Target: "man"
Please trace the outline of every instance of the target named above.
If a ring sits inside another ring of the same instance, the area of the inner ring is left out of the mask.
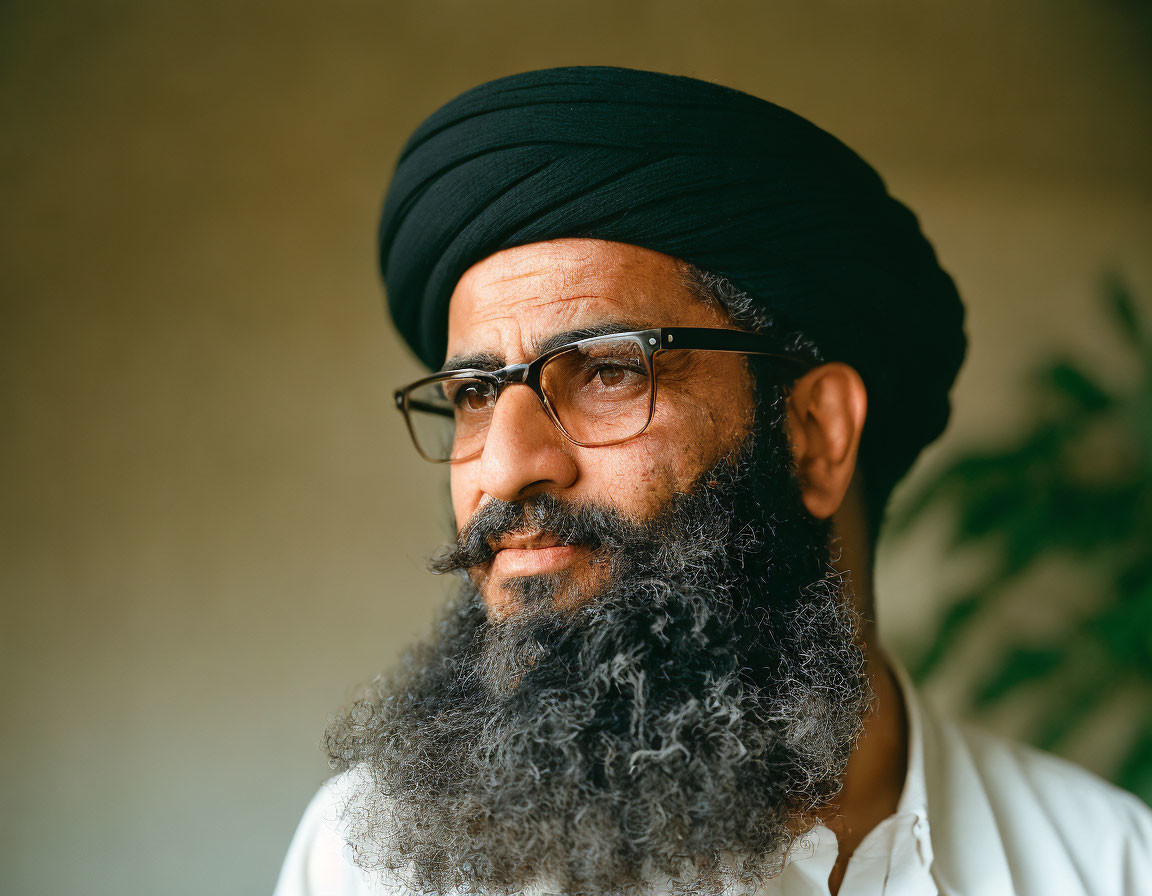
[[[1134,798],[1061,761],[934,719],[878,644],[870,576],[875,536],[890,489],[948,420],[948,392],[965,350],[960,299],[913,218],[865,163],[830,135],[775,105],[702,81],[621,69],[571,68],[515,75],[471,90],[429,117],[405,147],[383,211],[380,257],[394,321],[411,347],[436,373],[396,393],[418,452],[448,465],[458,543],[432,567],[461,574],[462,586],[434,636],[332,723],[326,740],[336,776],[307,810],[283,869],[277,893],[611,893],[952,894],[1152,893],[1152,814]]]

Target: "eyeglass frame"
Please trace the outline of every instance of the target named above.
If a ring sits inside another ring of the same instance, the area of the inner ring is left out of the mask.
[[[554,347],[526,363],[511,364],[495,370],[468,368],[435,373],[395,390],[394,398],[418,453],[424,459],[433,463],[458,463],[473,459],[483,451],[483,445],[471,454],[457,458],[438,459],[428,456],[420,446],[409,412],[409,394],[414,390],[432,383],[464,379],[486,381],[494,387],[493,408],[508,384],[523,384],[532,389],[552,422],[567,440],[581,447],[606,447],[628,441],[644,433],[653,419],[657,390],[657,380],[653,359],[658,352],[672,350],[723,351],[775,358],[797,366],[797,377],[818,365],[818,361],[763,348],[770,344],[775,348],[775,340],[763,334],[724,328],[678,327],[660,327],[596,335]],[[554,357],[582,346],[622,338],[631,338],[641,346],[651,384],[648,414],[643,427],[632,435],[606,442],[586,443],[575,439],[567,432],[541,386],[540,375],[543,368]],[[442,413],[425,408],[428,413]]]

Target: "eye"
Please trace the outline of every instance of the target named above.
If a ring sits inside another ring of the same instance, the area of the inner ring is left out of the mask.
[[[619,385],[624,381],[627,372],[623,368],[612,366],[600,367],[596,374],[602,385],[610,387]]]
[[[625,361],[603,362],[594,365],[592,371],[592,379],[596,385],[608,388],[618,388],[630,385],[646,377],[646,371],[637,364]]]
[[[449,391],[448,397],[458,411],[480,412],[487,409],[491,403],[493,392],[491,384],[484,382],[468,382],[460,385],[456,388]]]

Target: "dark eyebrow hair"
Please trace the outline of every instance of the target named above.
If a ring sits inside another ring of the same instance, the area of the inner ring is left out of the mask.
[[[649,329],[649,325],[627,320],[618,319],[552,334],[532,343],[533,356],[536,357],[560,346],[583,339],[629,331]],[[503,357],[492,352],[482,351],[473,353],[462,353],[453,356],[446,361],[440,371],[446,372],[464,369],[495,370],[505,366],[506,362]]]
[[[636,330],[648,329],[650,327],[635,322],[617,319],[562,332],[550,335],[533,343],[534,355],[536,357],[560,346],[583,339]]]
[[[465,369],[495,370],[504,366],[504,358],[492,352],[477,352],[466,354],[458,354],[448,359],[442,367],[440,372],[447,372]]]

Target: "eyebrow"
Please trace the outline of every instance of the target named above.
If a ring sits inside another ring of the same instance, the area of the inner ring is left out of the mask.
[[[532,345],[533,357],[537,357],[555,348],[584,339],[637,330],[649,329],[650,325],[631,320],[614,319],[596,324],[556,333],[535,341]],[[507,365],[504,357],[493,352],[481,351],[473,353],[460,353],[448,359],[443,366],[441,372],[450,372],[464,369],[495,370]]]
[[[447,360],[439,372],[448,372],[466,369],[495,370],[504,366],[503,357],[490,352],[480,352],[467,354],[458,354]]]

